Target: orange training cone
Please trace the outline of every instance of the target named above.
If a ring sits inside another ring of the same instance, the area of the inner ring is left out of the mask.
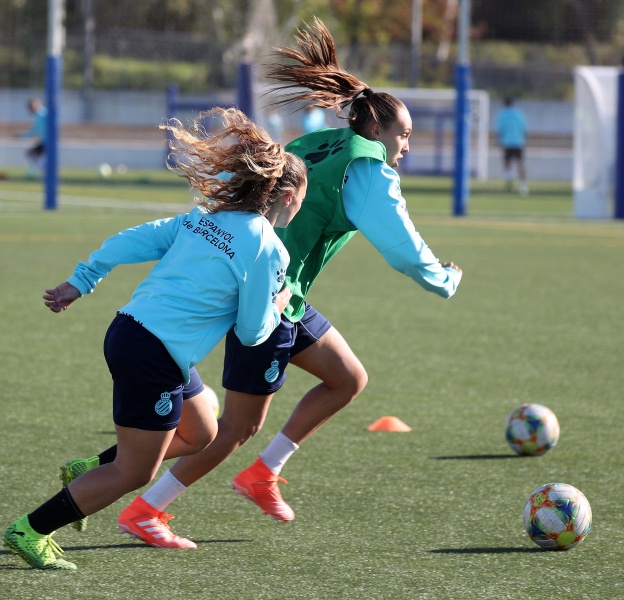
[[[370,431],[380,431],[403,432],[411,431],[411,427],[396,417],[392,416],[383,416],[376,421],[367,428]]]

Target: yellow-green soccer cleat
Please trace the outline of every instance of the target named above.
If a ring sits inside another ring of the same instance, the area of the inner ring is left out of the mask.
[[[86,459],[72,459],[63,464],[60,468],[60,473],[59,477],[64,487],[68,486],[70,482],[82,474],[89,470],[99,466],[99,456],[94,456]],[[73,528],[80,532],[86,530],[88,516],[72,523]]]
[[[52,538],[54,532],[48,535],[39,534],[32,529],[28,520],[28,516],[24,515],[8,527],[3,536],[3,542],[10,550],[20,557],[33,568],[48,570],[77,570],[77,565],[56,557],[64,552]]]

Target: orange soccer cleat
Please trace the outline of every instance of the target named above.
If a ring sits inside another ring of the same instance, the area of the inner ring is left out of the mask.
[[[118,528],[122,534],[128,534],[132,537],[140,540],[153,547],[162,548],[169,548],[192,549],[197,548],[196,544],[188,539],[177,536],[172,532],[168,524],[168,520],[174,518],[172,515],[157,510],[144,500],[141,496],[137,496],[132,503],[125,508],[121,513],[118,520]]]
[[[253,502],[275,520],[286,523],[294,520],[295,514],[289,505],[283,500],[277,482],[287,483],[286,480],[273,473],[259,457],[252,465],[238,474],[232,481],[232,489],[242,496]]]

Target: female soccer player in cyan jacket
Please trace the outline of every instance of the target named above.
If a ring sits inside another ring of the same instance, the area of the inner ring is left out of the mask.
[[[113,415],[117,436],[115,460],[80,473],[60,493],[10,525],[3,536],[5,544],[34,568],[73,570],[75,565],[56,556],[62,552],[51,536],[56,529],[98,511],[152,480],[163,459],[201,450],[215,438],[217,427],[213,409],[201,396],[183,401],[184,387],[192,381],[194,366],[206,356],[230,329],[243,345],[261,344],[280,323],[280,317],[291,293],[282,289],[289,256],[272,227],[285,227],[298,211],[306,191],[306,168],[301,159],[287,152],[237,110],[217,109],[208,114],[223,120],[223,130],[215,136],[207,135],[198,122],[187,130],[177,121],[168,126],[176,138],[173,145],[179,172],[206,197],[189,213],[136,226],[111,237],[83,263],[78,264],[69,280],[44,293],[45,304],[55,313],[64,311],[79,297],[94,290],[97,283],[119,264],[158,261],[111,323],[104,341],[104,355],[113,379]],[[232,175],[225,181],[217,176],[224,170]]]
[[[367,384],[367,372],[338,331],[305,300],[309,290],[327,263],[359,229],[393,268],[410,277],[423,288],[447,299],[456,292],[462,273],[454,263],[440,263],[418,233],[408,215],[396,168],[409,147],[412,124],[409,112],[400,100],[386,93],[378,93],[338,66],[334,41],[325,26],[317,20],[297,37],[297,48],[277,49],[282,57],[293,60],[294,64],[273,64],[268,74],[292,89],[285,102],[299,101],[324,108],[349,108],[347,127],[323,130],[301,137],[286,147],[303,159],[308,167],[308,193],[300,213],[280,235],[292,258],[285,279],[293,294],[280,325],[266,342],[253,348],[242,347],[231,330],[227,336],[223,385],[226,390],[223,413],[215,441],[200,453],[182,458],[152,486],[122,511],[118,523],[122,530],[129,529],[148,544],[157,545],[161,536],[172,537],[165,521],[167,506],[191,484],[212,470],[261,428],[274,393],[284,384],[286,366],[291,363],[317,377],[321,381],[300,400],[291,417],[254,464],[233,478],[232,487],[277,520],[285,522],[295,519],[291,508],[282,498],[277,484],[284,464],[304,440],[355,398]],[[177,537],[177,547],[185,547]]]

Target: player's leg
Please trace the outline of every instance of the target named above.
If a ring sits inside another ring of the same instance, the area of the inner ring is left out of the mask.
[[[26,157],[28,165],[26,172],[26,178],[33,179],[39,177],[40,173],[40,144],[38,143],[26,151]]]
[[[113,412],[117,426],[131,427],[159,432],[166,431],[167,436],[159,457],[160,461],[164,459],[176,435],[176,428],[180,425],[184,411],[185,386],[180,383],[181,374],[179,368],[162,343],[130,318],[120,314],[115,321],[116,325],[109,328],[104,346],[105,356],[114,381]],[[134,534],[133,526],[145,529],[155,538],[166,540],[173,536],[168,529],[165,516],[159,514],[152,525],[130,521],[120,528],[125,533]],[[106,467],[113,475],[115,467],[125,475],[133,475],[132,467],[128,463],[128,454],[123,454],[122,440],[119,436],[116,458],[113,463],[105,464],[81,477],[86,477]],[[203,430],[205,425],[214,421],[214,413],[209,414],[211,409],[207,402],[191,402],[184,419],[194,416],[198,417],[199,431]],[[197,397],[204,387],[198,376],[197,387],[193,393]],[[144,472],[146,466],[139,464],[139,473]],[[188,435],[191,431],[185,422],[183,426]],[[82,480],[79,478],[70,484],[70,488]],[[156,471],[140,484],[145,485]]]
[[[201,451],[213,442],[216,437],[218,428],[216,416],[210,402],[209,389],[203,389],[197,394],[183,401],[181,419],[174,436],[166,452],[165,459],[174,458],[194,454]]]
[[[519,192],[522,196],[526,196],[529,192],[525,162],[524,149],[519,147],[518,152],[518,157],[517,157],[519,177]]]
[[[366,370],[338,331],[333,326],[317,343],[291,358],[291,363],[319,378],[321,382],[307,393],[299,402],[282,430],[285,435],[296,444],[300,444],[336,413],[346,406],[362,392],[368,382]]]
[[[56,557],[64,552],[51,537],[57,529],[74,521],[103,509],[127,493],[149,482],[156,472],[175,431],[152,431],[116,426],[118,439],[117,457],[113,463],[97,467],[83,474],[31,513],[14,522],[6,531],[3,538],[6,545],[34,568],[56,570],[74,570],[75,565]]]
[[[217,429],[217,420],[210,404],[208,390],[204,390],[183,402],[180,422],[165,454],[164,460],[196,453],[208,446],[216,437]],[[98,466],[114,462],[117,451],[117,444],[99,454],[88,458],[71,459],[61,466],[60,479],[65,487],[80,475]]]
[[[195,368],[190,371],[190,382],[183,387],[183,401],[180,421],[165,455],[165,459],[191,454],[200,451],[214,440],[217,430],[217,421],[210,399],[211,390],[205,386]],[[65,487],[83,473],[97,466],[113,462],[116,457],[117,446],[115,445],[96,456],[69,460],[60,467],[60,480]],[[88,518],[86,517],[72,523],[72,527],[78,531],[86,531]]]
[[[118,523],[120,527],[125,524],[130,515],[144,516],[161,513],[193,483],[211,471],[260,430],[264,422],[274,391],[280,387],[285,379],[284,369],[288,363],[290,346],[293,336],[293,326],[289,323],[283,323],[273,333],[267,342],[258,346],[244,347],[231,330],[226,337],[223,384],[226,389],[222,414],[218,421],[218,431],[215,440],[206,448],[197,454],[183,457],[142,495],[122,511]],[[169,547],[189,548],[195,546],[189,539],[171,538]],[[141,537],[149,545],[155,545],[148,534]]]
[[[126,494],[143,486],[150,482],[156,473],[163,459],[176,430],[151,431],[127,427],[117,426],[117,456],[113,462],[91,469],[70,483],[68,489],[77,505],[85,516],[90,515],[106,507]]]
[[[180,370],[160,340],[128,316],[118,315],[110,325],[104,340],[104,354],[113,379],[113,414],[117,435],[117,447],[114,461],[86,471],[39,508],[12,524],[5,533],[4,542],[33,567],[45,569],[72,569],[76,566],[57,559],[55,555],[62,552],[50,537],[56,529],[94,513],[109,505],[125,494],[148,483],[156,473],[173,438],[182,413],[183,387],[180,381]]]
[[[196,548],[195,543],[172,533],[166,522],[172,516],[165,512],[166,508],[193,483],[211,471],[260,430],[264,422],[272,396],[259,396],[237,392],[227,391],[224,400],[223,413],[219,420],[218,432],[213,442],[199,453],[182,457],[152,486],[123,510],[118,519],[119,529],[152,546],[172,548]]]
[[[264,423],[273,395],[260,396],[227,390],[225,394],[223,412],[218,422],[219,426],[217,436],[212,444],[196,455],[181,457],[170,470],[187,487],[214,469],[246,442],[259,432]]]
[[[507,191],[511,191],[513,184],[513,179],[512,158],[513,152],[511,148],[504,148],[503,153],[504,151],[503,160],[504,172],[505,186]]]
[[[259,490],[251,499],[276,520],[284,522],[293,521],[295,514],[282,497],[276,482],[283,481],[280,476],[281,470],[300,444],[335,414],[351,402],[366,387],[367,377],[365,369],[338,331],[319,313],[309,306],[297,330],[297,340],[293,348],[290,362],[317,377],[321,382],[307,393],[298,403],[286,424],[270,443],[254,464],[237,475],[233,482],[234,487],[240,480],[245,482],[248,490]]]
[[[137,415],[136,411],[121,415],[122,418],[142,418],[157,423],[157,413],[164,423],[174,423],[178,428],[184,415],[183,431],[187,439],[199,434],[200,439],[204,436],[204,432],[214,423],[214,412],[202,391],[204,387],[199,378],[193,391],[189,389],[189,384],[177,388],[167,396],[171,401],[175,401],[172,407],[165,407],[165,411],[156,411],[152,400],[158,397],[157,390],[161,389],[164,383],[173,377],[173,373],[177,372],[179,378],[180,371],[161,344],[158,348],[167,354],[158,356],[158,363],[152,361],[152,366],[163,365],[158,373],[151,368],[149,372],[150,379],[144,379],[141,389],[151,386],[150,400],[145,402],[141,414]],[[169,548],[186,547],[196,547],[192,542],[185,546],[180,545],[178,538],[171,531],[167,523],[170,516],[162,511],[144,511],[140,495],[135,501],[123,511],[117,524],[121,532],[143,540],[147,537],[153,546]],[[169,452],[174,439],[173,434],[168,440],[162,454],[163,459]],[[126,367],[116,361],[110,372],[116,372]],[[185,420],[199,416],[197,429]],[[193,397],[184,399],[185,394],[194,394]],[[154,348],[152,352],[156,353],[158,349]],[[191,382],[195,374],[191,373]],[[119,453],[115,461],[119,461]],[[183,445],[178,440],[177,445]]]

